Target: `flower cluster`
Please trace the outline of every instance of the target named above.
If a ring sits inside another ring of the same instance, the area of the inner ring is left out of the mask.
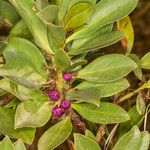
[[[53,109],[53,115],[57,117],[60,117],[63,113],[64,111],[69,109],[71,105],[70,101],[64,98],[62,99],[60,98],[61,96],[60,90],[59,92],[58,89],[53,89],[48,91],[48,96],[50,100],[54,102],[58,102],[57,104]],[[64,72],[62,76],[64,80],[68,82],[71,81],[72,77],[72,74],[70,73]]]

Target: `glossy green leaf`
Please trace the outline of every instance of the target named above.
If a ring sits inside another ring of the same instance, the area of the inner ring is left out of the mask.
[[[132,12],[135,7],[136,7],[138,0],[120,0],[118,3],[118,0],[102,0],[95,5],[93,13],[91,17],[88,22],[88,26],[87,27],[82,29],[77,32],[76,32],[71,36],[67,39],[67,43],[68,42],[74,39],[77,39],[90,36],[92,34],[103,26],[110,23],[114,22],[122,18]]]
[[[4,0],[1,0],[0,3],[0,20],[4,21],[7,25],[11,27],[15,25],[15,24],[20,18],[19,14],[17,12],[12,5],[8,2]]]
[[[126,54],[130,54],[131,51],[133,47],[134,39],[134,32],[132,24],[130,19],[128,15],[127,17],[125,17],[119,21],[117,22],[118,28],[118,29],[124,33],[125,37],[126,44],[124,45],[127,50]]]
[[[44,57],[36,46],[27,40],[20,38],[11,38],[8,42],[7,46],[5,49],[4,53],[3,53],[6,60],[6,64],[4,67],[0,68],[0,75],[3,76],[7,77],[12,80],[27,87],[32,88],[38,88],[46,82],[48,75],[48,73],[46,69],[45,71],[45,66],[47,65]]]
[[[107,33],[97,35],[94,39],[93,36],[88,36],[90,37],[75,40],[72,45],[71,50],[69,53],[71,55],[76,55],[78,54],[87,52],[98,49],[111,45],[117,42],[121,39],[123,38],[123,33],[119,31],[115,31]]]
[[[62,49],[58,49],[55,54],[54,58],[54,62],[56,66],[56,68],[60,71],[66,71],[68,67],[69,69],[71,66],[71,61],[67,53]]]
[[[59,49],[57,48],[63,47],[64,43],[65,43],[66,33],[65,29],[63,27],[54,25],[54,24],[49,23],[47,26],[48,28],[48,35],[49,41],[54,52],[55,52]]]
[[[129,116],[130,116],[130,120],[126,122],[121,123],[119,129],[119,135],[121,136],[130,131],[133,126],[135,125],[140,126],[144,118],[144,115],[139,115],[139,113],[137,111],[136,106],[134,106],[130,108],[128,112]]]
[[[93,140],[83,135],[76,133],[74,135],[74,143],[75,141],[74,148],[76,150],[100,150],[101,149],[97,143]]]
[[[138,150],[140,146],[141,142],[141,136],[140,131],[137,126],[134,126],[130,131],[119,139],[113,149],[114,150]]]
[[[130,57],[138,66],[139,67],[132,71],[135,73],[135,74],[137,78],[137,79],[142,80],[142,75],[143,77],[142,72],[139,56],[138,58],[138,56],[134,54],[131,54],[127,56]]]
[[[92,5],[95,5],[97,0],[71,0],[69,7],[71,8],[73,6],[79,3],[88,3]]]
[[[67,92],[69,93],[66,94],[66,98],[70,100],[76,100],[83,101],[89,103],[96,104],[94,105],[99,106],[100,104],[101,93],[99,89],[95,88],[96,89],[91,88],[87,88],[85,89],[73,89]]]
[[[7,108],[11,108],[15,109],[20,102],[20,100],[15,97],[15,98],[12,99],[8,104],[3,107]]]
[[[129,87],[130,85],[126,79],[124,78],[113,82],[104,83],[92,82],[85,81],[81,83],[77,86],[74,88],[79,89],[85,89],[89,88],[96,89],[94,88],[99,89],[100,93],[101,93],[101,97],[108,97],[116,94],[122,91],[123,91]]]
[[[150,141],[150,135],[147,131],[143,131],[142,133],[141,131],[141,136],[142,140],[141,138],[141,144],[139,149],[137,150],[148,150],[149,149]]]
[[[92,8],[90,4],[86,3],[79,3],[70,8],[66,16],[65,27],[67,31],[72,31],[76,28],[84,24],[88,18],[89,18],[91,14],[93,9]]]
[[[26,148],[22,140],[23,139],[18,139],[14,144],[13,142],[15,149],[16,150],[26,150]]]
[[[44,126],[49,120],[51,116],[52,110],[50,104],[49,106],[49,102],[39,102],[31,101],[27,101],[25,102],[21,102],[17,107],[15,117],[15,125],[14,123],[15,128],[29,127],[33,127],[32,128]]]
[[[49,101],[48,97],[47,96],[43,94],[43,92],[39,90],[35,90],[27,88],[21,85],[17,84],[6,78],[4,78],[0,80],[0,89],[2,89],[8,92],[13,94],[14,95],[19,99],[22,101],[34,100],[35,101]]]
[[[96,138],[94,134],[90,131],[86,129],[85,133],[85,137],[86,136],[90,138],[95,141],[96,141]]]
[[[136,100],[136,107],[137,111],[140,115],[144,115],[146,109],[146,105],[141,93],[139,93]]]
[[[42,21],[36,14],[32,8],[33,6],[33,1],[25,0],[21,1],[23,0],[10,0],[10,1],[15,7],[22,18],[28,27],[34,38],[37,45],[46,51],[47,53],[52,54],[53,54],[53,52],[49,43],[47,33],[48,35],[47,30],[47,28]]]
[[[30,144],[31,144],[34,138],[35,133],[35,129],[33,128],[28,128],[14,129],[14,120],[15,110],[6,108],[0,107],[0,133],[4,135],[8,135],[10,138],[14,138],[16,139],[21,138],[25,143]]]
[[[48,0],[35,0],[35,4],[34,2],[35,6],[39,9],[37,10],[42,10],[43,9],[47,6],[49,5]]]
[[[55,22],[58,15],[58,9],[59,11],[58,6],[54,5],[50,5],[48,6],[37,13],[37,14],[44,23],[51,23]]]
[[[32,39],[33,38],[27,26],[23,20],[21,20],[18,22],[17,23],[12,29],[9,34],[9,37],[21,37],[27,39]]]
[[[88,65],[81,70],[79,71],[78,78],[84,79],[89,81],[98,82],[110,82],[118,80],[126,76],[127,75],[133,70],[138,67],[137,66],[136,63],[129,58],[129,57],[119,54],[111,54],[103,56],[102,56],[96,59]]]
[[[96,106],[91,104],[85,103],[76,104],[72,104],[72,108],[76,110],[82,117],[90,121],[95,123],[106,124],[110,124],[124,122],[130,119],[130,118],[127,112],[122,108],[114,104],[105,102],[101,102],[99,107]]]
[[[150,69],[150,52],[149,52],[143,56],[141,60],[141,67],[144,69]]]
[[[38,150],[44,150],[42,149],[47,150],[54,149],[66,140],[70,134],[72,130],[72,126],[71,121],[69,117],[68,117],[64,118],[64,119],[53,126],[44,133],[39,140],[38,145]]]
[[[0,143],[0,149],[3,150],[15,150],[15,149],[11,141],[7,135]]]

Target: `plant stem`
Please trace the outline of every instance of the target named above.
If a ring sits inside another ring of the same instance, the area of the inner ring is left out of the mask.
[[[122,102],[130,98],[141,91],[142,90],[149,87],[148,85],[150,81],[148,81],[148,82],[144,84],[140,87],[134,91],[120,98],[117,102],[118,103]]]
[[[63,88],[63,83],[62,72],[58,72],[57,75],[57,87],[60,92]]]

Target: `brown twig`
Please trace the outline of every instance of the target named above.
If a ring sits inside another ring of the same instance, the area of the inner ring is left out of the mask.
[[[105,133],[106,125],[100,125],[98,131],[96,135],[96,139],[97,143],[101,144],[100,143],[100,142]]]

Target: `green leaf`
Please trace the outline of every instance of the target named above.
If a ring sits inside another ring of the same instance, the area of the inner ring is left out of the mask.
[[[119,31],[114,31],[110,32],[107,32],[101,35],[102,34],[97,35],[94,39],[93,36],[90,36],[86,38],[78,39],[74,41],[73,42],[71,49],[72,50],[68,53],[71,55],[76,55],[78,54],[87,52],[98,49],[111,45],[117,42],[121,39],[122,39],[123,35],[123,33]]]
[[[90,88],[86,88],[88,89],[80,89],[82,90],[77,89],[73,89],[67,92],[69,93],[66,94],[66,98],[70,100],[76,100],[83,101],[89,103],[91,103],[97,106],[101,105],[100,104],[101,93],[100,90],[95,88],[96,89]]]
[[[124,33],[125,37],[125,41],[126,41],[125,45],[124,45],[127,50],[126,54],[130,54],[131,51],[133,47],[134,39],[134,32],[132,24],[130,19],[128,15],[127,17],[125,17],[119,21],[117,23],[118,29]]]
[[[14,8],[9,2],[2,0],[0,2],[0,20],[4,21],[7,25],[11,27],[15,25],[15,24],[20,18],[19,14],[17,12]]]
[[[119,135],[121,136],[128,132],[129,132],[130,129],[135,125],[140,126],[144,118],[144,115],[139,115],[139,113],[137,111],[136,106],[133,106],[133,107],[129,109],[128,113],[130,117],[130,120],[126,122],[121,123],[119,129]]]
[[[95,5],[97,0],[71,0],[69,7],[71,8],[73,6],[80,3],[88,3],[92,5]]]
[[[86,3],[79,3],[75,5],[70,8],[66,16],[65,23],[65,27],[67,31],[72,31],[76,28],[84,24],[90,16],[92,12],[93,9],[92,8],[90,4]]]
[[[65,42],[66,36],[66,32],[64,28],[64,27],[54,25],[54,24],[49,23],[47,26],[48,28],[48,35],[49,41],[54,52],[55,52],[59,49],[57,48],[63,47],[63,46]]]
[[[126,16],[133,11],[137,4],[138,0],[125,0],[127,1],[121,0],[118,3],[118,0],[103,0],[99,2],[95,5],[95,7],[93,13],[90,19],[89,19],[87,27],[86,27],[71,35],[67,40],[67,42],[68,42],[74,39],[77,39],[90,36],[92,34],[96,31],[102,27],[107,24],[112,23]]]
[[[47,6],[49,5],[48,0],[35,0],[35,4],[34,2],[35,6],[39,9],[37,10],[42,10],[43,9]]]
[[[110,54],[108,55],[102,56],[96,59],[88,65],[81,70],[79,71],[78,78],[84,79],[89,81],[98,82],[110,82],[118,80],[124,77],[130,73],[133,70],[137,67],[136,63],[126,56],[119,54]]]
[[[15,149],[16,150],[26,150],[26,148],[22,140],[23,139],[18,139],[14,144],[13,142]]]
[[[27,40],[20,38],[11,38],[8,42],[7,46],[5,49],[4,53],[3,53],[6,60],[6,64],[4,67],[0,68],[0,75],[3,76],[7,77],[12,80],[27,87],[32,88],[39,88],[46,82],[48,75],[48,73],[46,69],[45,71],[45,66],[47,66],[46,62],[44,57],[36,46],[32,43]]]
[[[7,135],[0,143],[0,149],[3,150],[15,150],[13,145],[11,141]]]
[[[86,136],[90,138],[95,141],[96,141],[96,138],[94,134],[90,131],[86,129],[85,133],[85,137]]]
[[[3,107],[7,108],[11,108],[15,109],[20,102],[16,97],[12,99],[8,104]]]
[[[132,59],[138,66],[138,69],[137,67],[134,71],[133,69],[135,76],[136,74],[137,79],[142,80],[142,75],[143,77],[142,72],[142,71],[139,57],[137,55],[133,54],[129,54],[128,57]]]
[[[47,31],[47,28],[42,21],[36,14],[32,8],[33,6],[33,1],[25,0],[21,1],[23,0],[10,0],[10,1],[15,7],[22,18],[28,27],[34,38],[37,45],[43,49],[48,53],[50,54],[54,54],[49,43],[47,33],[48,35]]]
[[[140,62],[141,62],[141,67],[144,69],[150,69],[150,52],[149,52],[143,56]]]
[[[0,90],[0,96],[2,96],[6,94],[7,92],[1,89]]]
[[[2,55],[3,51],[7,44],[3,41],[0,41],[0,55]],[[1,64],[1,59],[0,62]]]
[[[18,129],[14,129],[14,120],[15,110],[6,108],[0,107],[0,133],[4,135],[8,135],[11,138],[19,139],[20,137],[25,143],[30,144],[31,144],[34,138],[35,133],[35,129],[31,128],[24,128]]]
[[[135,126],[130,130],[132,131],[130,131],[119,139],[113,149],[114,150],[138,150],[140,146],[141,140],[141,136],[140,131],[137,126]]]
[[[31,101],[27,101],[25,102],[21,102],[17,107],[15,117],[15,125],[14,123],[15,128],[29,127],[33,127],[32,128],[44,126],[49,120],[51,116],[52,110],[50,104],[49,106],[49,102],[39,102]]]
[[[129,87],[130,85],[126,79],[124,78],[121,79],[116,81],[105,83],[91,82],[85,81],[81,83],[77,86],[74,88],[79,89],[85,89],[89,88],[94,89],[96,88],[97,90],[98,88],[101,94],[101,97],[108,97],[116,94],[122,91],[123,91]]]
[[[97,143],[93,140],[83,135],[76,133],[74,135],[74,139],[75,143],[74,146],[75,150],[100,150],[101,149]]]
[[[69,68],[71,67],[71,61],[67,53],[62,49],[58,49],[55,54],[54,58],[54,62],[56,66],[56,68],[60,71],[65,71]]]
[[[17,23],[12,29],[9,34],[9,37],[21,37],[26,39],[30,39],[29,40],[33,38],[27,26],[23,20],[21,20],[18,22]]]
[[[14,95],[19,99],[22,101],[26,101],[30,100],[37,101],[49,101],[49,98],[45,95],[44,95],[42,91],[38,90],[35,90],[27,88],[21,85],[17,84],[6,78],[4,78],[0,80],[0,89],[2,89],[13,94]]]
[[[148,150],[149,149],[150,139],[150,135],[147,131],[143,131],[142,133],[141,131],[141,136],[142,140],[141,138],[141,144],[139,149],[137,150]]]
[[[76,110],[82,117],[90,121],[95,123],[106,124],[110,124],[124,122],[130,119],[130,118],[127,112],[122,108],[114,104],[105,102],[101,102],[99,107],[96,106],[91,104],[85,103],[76,104],[72,104],[72,108]]]
[[[146,105],[143,98],[141,93],[139,93],[136,100],[136,107],[137,111],[140,115],[144,115],[146,109]]]
[[[66,118],[56,124],[49,129],[43,134],[39,140],[38,145],[38,150],[44,150],[42,149],[47,150],[54,149],[66,140],[70,134],[72,130],[72,126],[71,121],[69,117],[66,117]]]
[[[37,13],[37,14],[40,18],[45,24],[50,23],[51,23],[55,22],[58,15],[58,10],[59,10],[58,6],[54,5],[50,5],[48,6]]]

